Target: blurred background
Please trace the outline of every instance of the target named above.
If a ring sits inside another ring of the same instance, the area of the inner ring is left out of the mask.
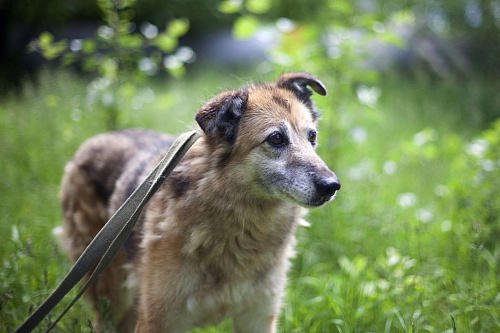
[[[292,260],[289,287],[279,323],[281,332],[500,332],[500,113],[500,0],[163,0],[51,0],[0,0],[0,247],[0,332],[12,332],[60,281],[71,266],[50,231],[62,222],[57,195],[65,164],[84,140],[100,132],[129,127],[144,127],[176,134],[192,128],[194,113],[210,96],[229,88],[276,79],[284,71],[307,71],[317,76],[328,87],[328,97],[313,96],[321,114],[318,152],[343,183],[336,201],[307,215],[309,225],[298,229],[297,256]],[[55,330],[63,332],[92,332],[93,315],[86,303],[79,301]],[[220,325],[192,332],[230,332],[230,320]],[[55,318],[53,314],[44,319],[46,326]]]

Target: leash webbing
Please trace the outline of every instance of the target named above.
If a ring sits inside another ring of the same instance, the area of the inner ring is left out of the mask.
[[[143,208],[167,178],[183,156],[200,136],[194,130],[178,137],[166,154],[154,169],[110,219],[91,242],[62,281],[52,293],[29,317],[15,332],[18,333],[31,332],[76,284],[98,263],[93,273],[77,295],[46,332],[51,331],[63,316],[97,278],[116,255],[130,234]]]

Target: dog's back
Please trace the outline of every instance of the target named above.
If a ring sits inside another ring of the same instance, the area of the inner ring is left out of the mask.
[[[66,166],[59,197],[65,222],[61,239],[63,247],[69,254],[72,260],[76,261],[91,241],[113,214],[132,193],[156,163],[168,149],[173,141],[172,137],[152,131],[130,129],[120,131],[101,134],[87,140],[78,150],[70,162]],[[121,288],[125,278],[123,266],[134,259],[137,251],[137,237],[142,226],[139,220],[133,233],[123,248],[97,281],[89,289],[87,295],[91,300],[98,315],[105,310],[111,310],[115,319],[124,316],[124,308],[114,309],[117,304],[130,306],[133,301],[127,291]],[[97,308],[101,303],[99,297],[107,298],[109,302],[108,309]],[[101,318],[95,322],[102,322]]]

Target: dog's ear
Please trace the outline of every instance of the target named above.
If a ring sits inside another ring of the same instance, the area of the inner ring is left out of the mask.
[[[323,96],[327,96],[327,91],[323,83],[318,79],[314,76],[308,73],[302,72],[287,72],[289,73],[284,73],[277,79],[276,83],[277,87],[289,90],[293,92],[301,102],[302,102],[310,109],[313,119],[317,120],[320,114],[313,107],[312,102],[310,98],[312,93],[308,88],[308,86],[312,88],[315,92]]]
[[[248,92],[244,90],[236,91],[232,90],[216,95],[196,112],[195,119],[206,135],[210,137],[217,136],[231,143],[235,143],[239,121],[246,107],[248,99]]]
[[[312,93],[306,86],[309,86],[317,93],[323,96],[327,96],[327,91],[323,83],[313,75],[303,72],[287,72],[289,73],[284,73],[277,79],[276,84],[279,88],[282,88],[290,90],[295,93],[300,100],[305,101],[309,99]]]

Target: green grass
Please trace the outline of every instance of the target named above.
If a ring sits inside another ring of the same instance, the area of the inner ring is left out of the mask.
[[[485,175],[488,186],[472,185],[477,166],[471,166],[465,147],[500,114],[499,81],[491,80],[456,83],[386,76],[380,84],[381,95],[375,108],[361,105],[356,96],[339,96],[335,93],[338,83],[331,81],[327,74],[317,73],[331,92],[328,98],[314,97],[324,114],[320,124],[319,153],[342,181],[342,189],[333,203],[310,212],[307,219],[311,225],[298,230],[297,256],[293,261],[285,304],[280,319],[280,332],[453,332],[451,315],[459,332],[500,332],[500,289],[498,285],[500,257],[500,222],[497,205],[500,182],[496,181],[500,166]],[[106,130],[107,114],[96,93],[88,90],[89,81],[65,72],[44,72],[37,87],[27,85],[21,95],[2,98],[0,105],[0,194],[0,302],[1,332],[12,332],[60,281],[71,265],[59,250],[50,230],[61,223],[57,194],[64,165],[85,138]],[[190,128],[195,111],[205,99],[219,91],[261,78],[247,75],[242,78],[214,71],[197,73],[179,81],[151,82],[143,87],[129,86],[116,94],[120,110],[118,121],[122,127],[145,127],[177,134]],[[59,324],[57,332],[89,332],[88,322],[94,318],[86,303],[80,300]],[[226,321],[217,327],[193,330],[193,332],[230,332],[230,322]],[[56,315],[51,315],[43,324],[49,323]]]

